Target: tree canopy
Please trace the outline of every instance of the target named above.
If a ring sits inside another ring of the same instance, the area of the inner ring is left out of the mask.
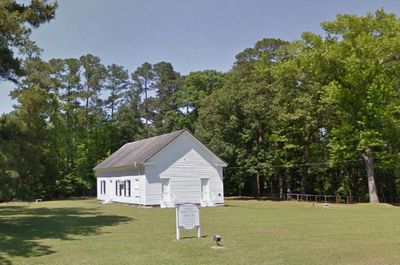
[[[29,38],[32,28],[37,28],[42,24],[51,20],[55,17],[55,11],[57,7],[57,3],[47,3],[43,0],[33,0],[29,5],[25,4],[22,4],[12,0],[0,0],[0,79],[12,81],[16,81],[18,76],[23,75],[23,70],[21,66],[21,60],[15,53],[17,52],[21,55],[25,55],[29,56],[39,52],[39,48]]]
[[[93,167],[125,143],[187,127],[208,146],[230,164],[224,171],[225,194],[284,198],[287,193],[330,194],[350,197],[353,201],[396,202],[400,201],[400,21],[396,16],[381,9],[363,16],[349,15],[338,15],[336,20],[322,23],[323,35],[306,32],[297,40],[291,42],[272,38],[264,38],[238,54],[231,70],[224,73],[212,69],[182,74],[176,71],[170,62],[146,62],[132,70],[116,64],[104,65],[100,58],[89,53],[78,58],[56,58],[44,61],[37,52],[38,48],[28,38],[32,29],[54,18],[56,4],[35,0],[28,6],[9,0],[0,0],[0,77],[4,80],[18,81],[18,86],[11,94],[18,101],[15,110],[0,117],[0,200],[29,199],[35,197],[52,198],[95,194],[96,184]],[[19,58],[14,53],[17,49],[23,57]]]

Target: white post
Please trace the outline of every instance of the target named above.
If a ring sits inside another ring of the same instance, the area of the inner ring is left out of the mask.
[[[197,237],[200,238],[201,238],[201,228],[200,224],[197,228]]]
[[[179,240],[180,238],[179,224],[177,223],[179,222],[178,219],[178,207],[176,207],[176,239]]]

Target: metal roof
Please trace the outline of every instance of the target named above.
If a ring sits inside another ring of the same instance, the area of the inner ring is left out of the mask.
[[[123,167],[128,166],[139,165],[144,163],[172,141],[178,136],[186,130],[180,130],[169,133],[125,144],[119,149],[95,167],[94,170],[110,168]]]

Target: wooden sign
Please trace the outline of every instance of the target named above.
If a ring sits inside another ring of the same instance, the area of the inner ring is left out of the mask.
[[[176,209],[176,237],[178,241],[180,238],[180,230],[178,229],[182,228],[187,230],[191,230],[192,229],[197,228],[197,237],[200,238],[201,236],[200,219],[200,215],[198,207],[194,204],[190,203],[186,203],[179,205]]]

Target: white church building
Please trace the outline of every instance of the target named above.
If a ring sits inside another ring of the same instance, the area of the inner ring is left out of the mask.
[[[187,130],[182,130],[125,144],[94,168],[97,179],[97,199],[106,202],[116,202],[134,204],[144,206],[174,207],[178,204],[188,202],[195,203],[205,207],[215,206],[224,203],[223,191],[223,167],[228,166],[225,162],[212,152]]]

